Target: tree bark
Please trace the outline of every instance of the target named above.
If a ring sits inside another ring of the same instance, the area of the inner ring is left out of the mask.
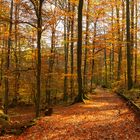
[[[131,42],[130,37],[130,12],[129,7],[130,9],[130,4],[129,0],[127,0],[126,3],[126,35],[127,47],[126,45],[127,49],[127,86],[129,91],[131,89],[133,85],[132,78],[132,72],[131,71],[132,69],[131,66],[132,68],[131,63],[131,49],[132,51],[131,47],[131,43],[130,40]]]
[[[18,100],[19,92],[18,93],[19,89],[19,85],[20,87],[19,82],[20,76],[19,65],[20,61],[19,63],[20,59],[19,61],[20,57],[20,47],[18,43],[18,23],[17,25],[19,18],[19,14],[18,16],[19,10],[19,4],[17,3],[15,3],[15,47],[14,51],[15,61],[15,68],[17,72],[15,74],[15,92],[14,90],[15,94],[13,100],[14,104],[17,104]]]
[[[71,79],[70,83],[71,91],[71,100],[73,98],[74,90],[74,80],[73,76],[74,72],[74,44],[73,40],[74,36],[74,15],[75,7],[76,6],[72,5],[72,9],[73,15],[71,21],[71,46],[69,47],[71,47],[70,51],[71,55]]]
[[[63,100],[66,101],[67,101],[68,97],[67,98],[68,94],[67,96],[68,92],[67,93],[68,86],[68,80],[67,76],[68,72],[68,44],[67,40],[68,42],[67,38],[68,40],[67,33],[67,27],[68,23],[67,25],[68,22],[66,17],[65,16],[64,23],[64,46],[65,60],[65,64],[64,75],[65,73],[64,80],[64,95]]]
[[[87,68],[88,70],[87,66],[88,68],[87,63],[87,55],[88,51],[89,37],[89,14],[88,16],[89,8],[89,0],[87,1],[87,5],[86,20],[86,31],[85,44],[85,48],[84,52],[85,50],[84,59],[84,66],[83,81],[83,86],[84,94],[86,92],[87,88]]]
[[[40,104],[41,88],[41,42],[42,26],[42,8],[43,0],[40,0],[39,3],[38,8],[38,12],[36,13],[37,17],[37,78],[36,76],[37,80],[36,85],[37,86],[36,101],[36,117],[39,117],[40,111]]]
[[[6,57],[6,64],[5,69],[6,67],[6,72],[9,73],[10,67],[10,56],[11,42],[12,27],[13,23],[12,24],[13,20],[12,22],[13,18],[13,0],[11,0],[10,16],[10,21],[9,30],[8,43]],[[8,112],[8,107],[9,99],[8,100],[9,93],[9,80],[8,75],[6,75],[5,80],[5,88],[4,103],[4,113],[7,114]]]
[[[55,45],[55,29],[54,24],[52,28],[51,43],[51,49],[50,53],[51,55],[49,59],[48,75],[46,82],[46,104],[47,102],[50,107],[51,101],[51,93],[52,85],[51,87],[52,83],[52,78],[54,77],[52,77],[54,62],[55,56],[54,55],[55,51],[54,53]]]
[[[137,54],[138,50],[137,45],[137,32],[138,28],[137,30],[138,26],[137,28],[138,24],[138,7],[137,0],[135,0],[135,70],[134,79],[134,83],[137,84]]]
[[[121,5],[118,4],[118,0],[116,3],[116,9],[117,23],[117,37],[118,51],[118,64],[117,77],[118,82],[120,79],[121,74],[121,70],[122,56],[122,50],[121,41],[120,28],[120,17],[119,12],[120,14],[119,6]]]
[[[97,26],[97,19],[94,23],[94,33],[93,40],[92,44],[93,44],[92,52],[92,56],[91,69],[91,79],[90,88],[90,92],[92,92],[93,85],[94,75],[94,66],[95,62],[94,57],[95,43],[96,33],[97,28],[96,30]]]
[[[83,4],[83,0],[79,0],[78,11],[78,35],[77,50],[77,74],[78,90],[78,94],[76,98],[75,97],[75,102],[83,102],[83,94],[82,79],[82,72],[81,68],[82,62],[82,14]]]

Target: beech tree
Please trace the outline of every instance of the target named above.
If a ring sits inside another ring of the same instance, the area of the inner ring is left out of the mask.
[[[73,14],[72,13],[71,23],[71,27],[70,25],[71,29],[70,27],[71,31],[71,37],[70,35],[71,39],[70,49],[70,53],[71,57],[70,55],[71,61],[71,78],[70,82],[71,94],[71,100],[73,98],[74,90],[74,77],[73,79],[74,75],[73,77],[74,71],[74,40],[73,42],[74,38],[73,40],[74,36],[74,24],[75,26],[74,21],[75,16],[74,15],[75,9],[75,5],[71,4],[70,7],[71,5],[71,11]]]
[[[127,49],[127,80],[128,90],[130,90],[131,89],[133,84],[132,79],[132,65],[131,60],[132,56],[131,58],[132,54],[131,44],[130,40],[131,42],[130,37],[130,4],[129,0],[127,0],[126,3],[126,35],[127,47],[126,45]]]
[[[36,117],[38,117],[40,112],[40,104],[41,88],[41,80],[40,82],[41,78],[41,42],[42,26],[42,8],[44,0],[30,0],[34,7],[35,12],[37,20],[37,68],[36,66],[37,71],[36,80],[37,80],[36,84],[37,90],[35,100],[36,100],[35,104],[36,102]]]
[[[78,35],[77,50],[77,74],[78,90],[78,94],[76,98],[75,97],[75,102],[83,102],[83,91],[82,76],[82,72],[81,68],[82,62],[82,14],[83,4],[83,0],[79,0],[78,11]]]
[[[116,11],[117,25],[117,37],[118,51],[118,67],[117,76],[117,80],[120,80],[121,72],[122,58],[122,50],[121,39],[120,24],[120,7],[119,9],[120,6],[118,1],[116,1]]]
[[[134,31],[135,35],[135,38],[134,36],[135,40],[135,65],[134,63],[135,67],[134,70],[135,70],[134,74],[135,72],[134,77],[134,81],[136,85],[137,83],[137,73],[138,75],[137,71],[137,67],[138,61],[137,63],[138,54],[137,56],[138,52],[138,42],[137,44],[138,40],[137,42],[138,35],[137,37],[138,22],[138,7],[137,0],[135,2],[135,31],[134,29],[135,33]]]
[[[69,43],[68,44],[69,38],[69,34],[68,36],[69,30],[69,18],[68,20],[67,16],[64,15],[64,48],[65,60],[64,75],[64,95],[63,100],[66,101],[67,101],[68,97],[68,80],[67,76],[68,72],[68,49],[69,51],[68,47]],[[66,0],[64,5],[64,9],[65,9],[69,10],[68,3],[70,3]]]
[[[89,0],[87,2],[87,6],[86,13],[87,11],[86,16],[86,28],[85,43],[84,58],[84,65],[83,80],[83,87],[84,93],[87,92],[87,71],[88,67],[87,64],[88,52],[89,38],[89,13],[88,15],[90,2]]]
[[[12,24],[13,20],[13,0],[11,0],[10,14],[9,18],[10,16],[9,20],[10,18],[9,27],[9,32],[8,30],[9,34],[8,37],[8,41],[7,45],[8,43],[6,50],[6,59],[5,70],[7,73],[8,74],[10,70],[10,52],[12,43],[11,39],[12,35],[11,37],[12,33],[12,28],[13,22]],[[8,75],[5,75],[5,88],[4,103],[4,113],[7,114],[8,112],[8,108],[9,100],[8,102],[9,92],[9,79]]]

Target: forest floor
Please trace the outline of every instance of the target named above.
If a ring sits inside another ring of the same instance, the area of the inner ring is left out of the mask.
[[[85,102],[87,103],[84,104],[80,103],[65,107],[58,107],[54,108],[54,112],[52,116],[45,117],[41,117],[37,122],[37,124],[30,128],[29,128],[23,133],[19,136],[8,135],[2,136],[1,135],[0,140],[56,140],[140,140],[140,117],[136,116],[136,114],[125,104],[128,104],[115,94],[110,92],[111,91],[100,89],[99,88],[95,90],[96,94],[90,95],[91,100]]]

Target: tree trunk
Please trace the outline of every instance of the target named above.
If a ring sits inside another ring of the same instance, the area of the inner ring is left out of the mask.
[[[105,86],[107,86],[108,83],[107,74],[108,76],[107,71],[107,60],[106,47],[104,50],[104,62],[105,74],[105,84],[104,82]]]
[[[131,15],[131,19],[130,22],[131,20],[130,25],[131,26],[130,33],[130,38],[131,44],[130,42],[131,50],[130,54],[131,56],[131,69],[132,81],[133,79],[133,55],[134,41],[134,0],[131,0],[131,7],[130,5],[131,9],[131,13],[130,11]]]
[[[64,80],[64,95],[63,100],[66,101],[67,101],[68,97],[68,90],[67,92],[68,86],[68,80],[67,76],[68,72],[68,42],[67,38],[68,40],[67,33],[67,29],[66,25],[69,25],[66,23],[68,23],[67,19],[65,16],[64,23],[64,45],[65,59],[65,64],[64,75],[65,73]]]
[[[94,60],[94,56],[95,44],[96,33],[97,23],[97,19],[94,24],[94,33],[93,40],[92,44],[93,44],[92,52],[92,56],[91,69],[91,79],[90,88],[90,92],[92,92],[93,85],[94,75],[94,64],[95,64]]]
[[[78,94],[76,98],[75,97],[75,102],[83,102],[83,94],[82,79],[82,72],[81,68],[82,62],[82,14],[83,4],[83,0],[79,0],[78,11],[78,35],[77,50],[77,74],[78,90]]]
[[[124,38],[125,34],[125,23],[124,25],[125,17],[125,2],[122,0],[122,6],[121,4],[122,8],[122,21],[121,25],[122,23],[121,31],[122,29],[121,34],[121,42],[123,43],[122,47],[124,47],[121,49],[125,52],[124,55],[125,57],[124,58],[126,61],[126,48],[124,51],[123,48],[125,48],[125,46],[123,42],[125,41],[125,36]],[[123,73],[124,79],[127,79],[125,78],[126,74],[126,68],[124,68]],[[126,86],[126,81],[125,84]],[[125,63],[125,65],[126,65],[126,64]]]
[[[19,92],[18,93],[19,89],[19,85],[20,87],[19,82],[20,77],[19,66],[19,61],[20,61],[18,57],[20,57],[19,52],[20,54],[20,48],[19,50],[20,47],[18,43],[18,24],[17,24],[19,17],[18,12],[19,14],[19,8],[18,3],[15,3],[15,47],[14,51],[15,61],[15,67],[16,71],[15,76],[15,92],[14,90],[15,94],[13,100],[14,104],[17,104],[18,100]]]
[[[43,1],[41,0],[39,1],[38,12],[37,14],[36,12],[37,18],[37,78],[36,76],[37,80],[37,84],[36,82],[37,86],[36,84],[37,89],[36,98],[36,117],[39,117],[40,111],[40,104],[41,88],[41,42],[42,26],[42,5]]]
[[[122,49],[121,42],[120,29],[120,19],[119,12],[120,14],[119,6],[121,5],[118,4],[118,0],[116,4],[116,9],[117,23],[117,38],[118,52],[118,65],[117,78],[118,82],[120,79],[121,74],[121,70],[122,56]]]
[[[46,104],[47,102],[50,107],[51,101],[51,93],[52,85],[51,87],[52,83],[52,80],[53,76],[52,78],[53,68],[55,56],[54,55],[55,51],[54,53],[55,43],[55,29],[53,24],[52,30],[51,43],[51,53],[50,51],[51,55],[49,59],[48,75],[46,82]]]
[[[137,83],[137,51],[138,53],[137,44],[137,30],[138,20],[138,16],[137,12],[138,14],[138,9],[137,0],[135,2],[135,70],[134,74],[135,72],[134,77],[134,81],[136,85]]]
[[[87,88],[87,68],[88,70],[87,65],[87,55],[88,51],[89,39],[89,14],[88,16],[89,8],[89,0],[87,1],[87,5],[86,20],[86,30],[85,45],[85,51],[84,62],[84,66],[83,81],[83,86],[84,94],[86,92]]]
[[[74,72],[74,44],[73,40],[74,36],[74,15],[72,16],[71,25],[71,48],[70,53],[71,51],[71,79],[70,83],[71,91],[71,100],[73,98],[74,90],[74,80],[73,76]],[[72,11],[74,14],[75,8],[75,6],[72,5]]]
[[[111,82],[114,81],[114,42],[112,44],[111,53]],[[112,22],[111,20],[112,24],[111,22],[112,30],[112,34],[113,42],[114,40],[114,31],[113,33],[114,27],[113,28],[114,24],[114,9],[112,6],[112,16],[111,14],[112,18]]]
[[[127,82],[128,90],[130,90],[131,89],[133,84],[132,81],[132,74],[131,69],[132,71],[131,64],[131,49],[130,34],[130,12],[129,7],[130,5],[129,0],[127,0],[126,3],[126,37],[127,47],[126,45],[127,49]]]
[[[13,0],[11,0],[10,16],[10,20],[9,31],[8,42],[8,46],[6,56],[6,70],[4,70],[8,73],[7,74],[9,73],[10,67],[10,55],[11,41],[12,28],[12,24],[13,20],[12,22],[13,18]],[[8,103],[9,89],[9,82],[8,75],[7,76],[6,74],[5,81],[5,88],[4,103],[4,113],[7,114],[8,112]]]
[[[112,83],[114,79],[114,8],[112,5],[111,10],[112,8],[111,13],[111,28],[112,32],[111,33],[112,41],[110,51],[110,60],[109,73],[110,87],[112,86]]]

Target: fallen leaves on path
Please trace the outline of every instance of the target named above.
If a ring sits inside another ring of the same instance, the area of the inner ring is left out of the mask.
[[[22,135],[18,136],[7,136],[1,137],[1,139],[6,140],[6,139],[15,140],[139,140],[140,138],[140,121],[133,111],[127,107],[125,102],[121,100],[118,96],[114,94],[109,92],[105,92],[104,90],[98,89],[96,95],[91,95],[92,101],[87,101],[86,104],[81,104],[81,103],[66,107],[56,107],[54,111],[54,114],[50,117],[43,117],[38,120],[36,125],[26,130]]]

